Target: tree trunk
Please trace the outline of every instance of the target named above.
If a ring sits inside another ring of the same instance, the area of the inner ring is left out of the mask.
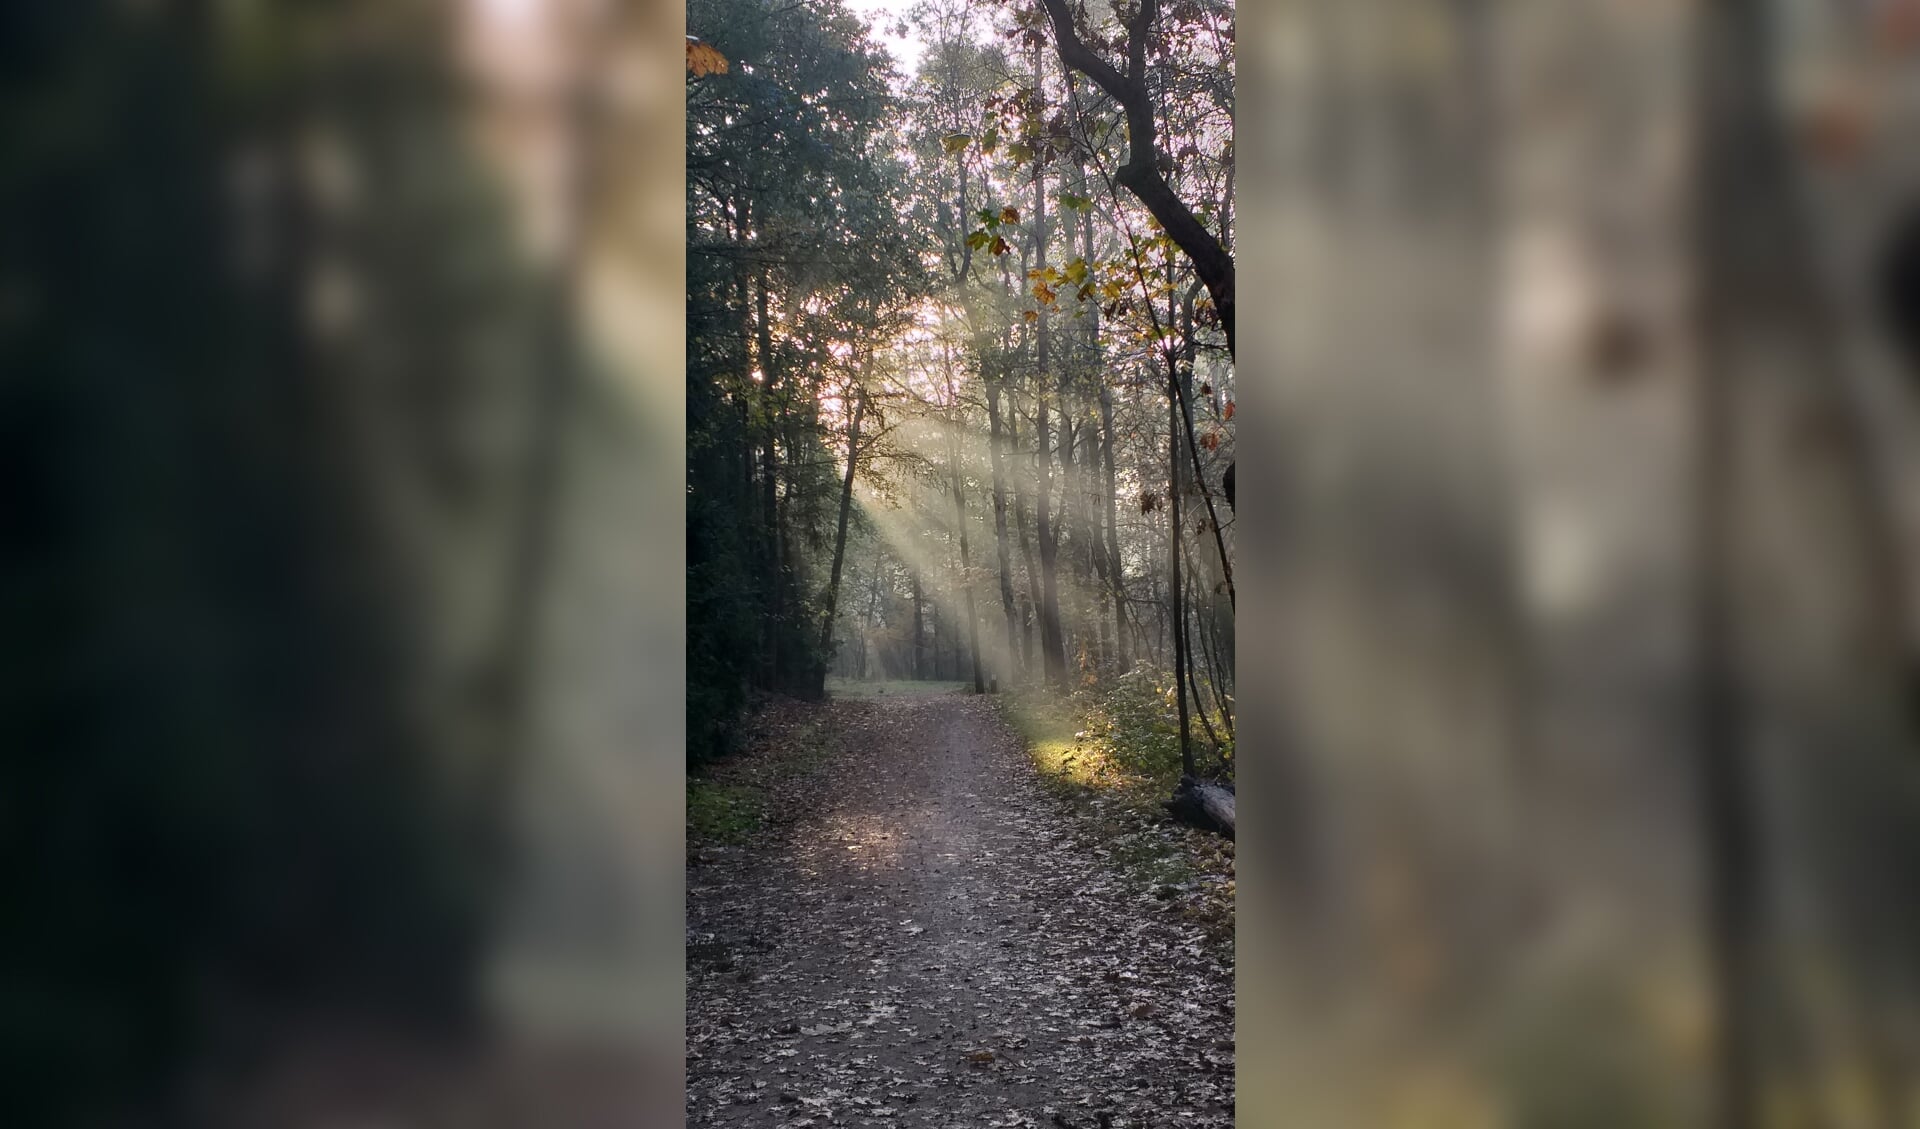
[[[1695,781],[1705,895],[1702,904],[1716,1014],[1716,1125],[1745,1129],[1764,1121],[1763,1101],[1789,1066],[1769,1052],[1810,1036],[1791,987],[1789,956],[1818,944],[1837,968],[1854,969],[1862,1048],[1884,1036],[1887,1002],[1913,949],[1911,922],[1890,933],[1889,919],[1866,907],[1904,900],[1904,882],[1853,881],[1911,849],[1912,812],[1886,800],[1889,782],[1911,772],[1912,735],[1899,709],[1905,611],[1893,511],[1870,465],[1871,432],[1848,391],[1839,322],[1822,287],[1813,231],[1799,195],[1791,136],[1779,116],[1769,7],[1754,0],[1707,0],[1699,42],[1696,132],[1701,144],[1693,202],[1701,293],[1700,367],[1694,411],[1694,613],[1698,688]],[[1906,1086],[1895,1085],[1875,1113],[1887,1125],[1902,1120]],[[1793,832],[1809,820],[1831,824],[1821,841],[1809,842]],[[1791,908],[1802,899],[1823,926],[1814,937]]]
[[[1099,396],[1101,419],[1101,454],[1104,476],[1105,541],[1108,560],[1108,577],[1112,590],[1117,666],[1122,674],[1132,667],[1129,651],[1125,588],[1118,538],[1117,493],[1114,457],[1114,422],[1112,394],[1103,379]]]
[[[761,521],[765,562],[764,577],[769,587],[767,595],[767,614],[763,630],[764,687],[778,690],[783,674],[781,655],[783,641],[781,627],[784,616],[785,572],[784,547],[779,517],[778,492],[779,467],[776,444],[779,427],[775,404],[778,377],[771,337],[768,289],[764,277],[757,281],[755,300],[757,355],[762,378],[760,388],[763,416],[761,484]]]
[[[925,641],[924,600],[920,570],[915,566],[910,569],[913,612],[911,678],[919,681],[928,676],[925,662],[926,648]]]
[[[1169,526],[1168,555],[1170,614],[1175,654],[1174,673],[1177,707],[1179,744],[1184,778],[1190,779],[1196,776],[1189,729],[1187,696],[1185,683],[1187,663],[1183,587],[1181,581],[1180,541],[1181,531],[1181,487],[1179,407],[1179,394],[1177,368],[1172,355],[1166,355],[1169,433],[1168,440],[1168,508]]]
[[[863,620],[861,636],[859,641],[857,678],[864,681],[868,675],[869,638],[872,632],[874,616],[877,611],[881,586],[881,566],[882,548],[880,539],[876,538],[869,602]]]
[[[1018,622],[1012,577],[1011,554],[1007,524],[1007,502],[1005,494],[1005,459],[1000,408],[1001,386],[1004,376],[1002,372],[986,380],[986,390],[989,420],[989,433],[997,563],[1000,595],[1007,629],[1007,669],[1004,673],[1010,680],[1013,673],[1012,666],[1020,658]]]
[[[1036,450],[1038,460],[1036,517],[1041,569],[1041,598],[1039,608],[1044,666],[1048,684],[1064,691],[1067,683],[1065,651],[1059,604],[1057,572],[1058,538],[1050,506],[1051,466],[1046,379],[1050,364],[1051,329],[1049,311],[1044,307],[1038,312],[1034,385],[1037,399]],[[1046,179],[1043,163],[1034,163],[1033,200],[1033,241],[1036,270],[1044,271],[1047,267],[1049,237],[1046,208]],[[1041,56],[1037,46],[1034,53],[1035,91],[1040,90]]]
[[[960,420],[948,420],[951,491],[959,547],[962,589],[967,620],[966,635],[974,693],[985,693],[985,683],[980,661],[977,612],[972,578],[964,499],[964,467],[960,442]],[[943,342],[943,359],[945,363],[948,393],[957,415],[960,405],[953,370],[951,344]],[[960,633],[956,632],[956,651],[959,644]],[[960,668],[956,661],[956,676]]]
[[[1041,605],[1040,576],[1030,534],[1025,491],[1021,484],[1028,476],[1023,474],[1015,476],[1014,497],[1014,515],[1026,581],[1026,589],[1021,618],[1021,673],[1031,676],[1034,671],[1034,630],[1038,609]],[[1008,447],[1018,452],[1017,412],[1010,410],[1008,414]]]
[[[842,573],[857,465],[860,429],[867,403],[866,393],[862,390],[858,393],[848,432],[847,463],[842,482],[834,547],[820,630],[819,652],[816,661],[817,674],[811,689],[814,697],[824,697],[824,682],[833,647],[833,628]]]

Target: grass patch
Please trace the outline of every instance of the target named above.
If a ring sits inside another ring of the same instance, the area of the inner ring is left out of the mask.
[[[708,764],[686,778],[686,838],[690,848],[702,843],[734,845],[744,844],[779,819],[770,817],[769,799],[797,779],[814,773],[830,753],[835,734],[833,724],[818,704],[787,701],[770,706],[752,720],[740,750]]]
[[[761,827],[763,819],[763,802],[759,788],[699,778],[688,778],[686,799],[688,838],[733,844],[745,842]]]

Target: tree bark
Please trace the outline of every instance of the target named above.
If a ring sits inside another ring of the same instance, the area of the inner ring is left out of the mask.
[[[1057,572],[1058,536],[1050,506],[1051,480],[1051,457],[1049,449],[1049,419],[1045,379],[1050,365],[1051,333],[1049,311],[1042,306],[1037,319],[1035,389],[1038,402],[1036,425],[1036,451],[1038,460],[1036,517],[1041,569],[1041,601],[1039,609],[1046,682],[1063,691],[1067,683],[1065,651],[1059,605]],[[1033,239],[1036,270],[1047,269],[1048,231],[1046,207],[1046,177],[1042,163],[1034,162],[1033,200]],[[1036,48],[1034,59],[1035,91],[1039,92],[1041,75],[1040,54]]]
[[[1174,671],[1179,732],[1179,743],[1184,778],[1193,778],[1196,774],[1189,729],[1187,694],[1184,682],[1187,663],[1185,640],[1184,602],[1180,556],[1181,514],[1179,395],[1177,368],[1171,353],[1166,356],[1169,434],[1168,439],[1168,483],[1169,538],[1168,545],[1170,612],[1175,654]]]
[[[842,482],[834,547],[821,624],[819,650],[816,662],[817,673],[812,690],[814,697],[824,697],[824,682],[833,647],[833,627],[843,567],[857,465],[861,423],[867,406],[867,395],[862,389],[858,394],[848,433],[847,463]]]
[[[1007,661],[1009,668],[1005,673],[1010,679],[1013,673],[1011,667],[1019,658],[1018,620],[1012,579],[1011,554],[1007,524],[1007,501],[1005,491],[1005,455],[1000,407],[1001,385],[1005,375],[1002,370],[986,380],[986,391],[989,419],[989,434],[999,589],[1007,629]]]
[[[959,420],[949,420],[949,450],[952,498],[959,546],[962,588],[967,619],[966,631],[974,693],[985,693],[985,683],[980,661],[977,612],[972,578],[964,499],[964,468],[959,440]],[[943,342],[943,351],[949,396],[956,416],[960,410],[953,370],[951,344]],[[956,651],[960,635],[956,631]]]
[[[924,597],[919,567],[911,567],[911,589],[913,609],[913,626],[911,676],[915,681],[926,677],[925,652]]]
[[[1102,435],[1101,449],[1104,477],[1105,538],[1108,561],[1108,577],[1112,589],[1117,667],[1124,674],[1131,666],[1128,639],[1125,588],[1118,537],[1116,473],[1114,459],[1114,423],[1112,394],[1103,379],[1099,396]]]

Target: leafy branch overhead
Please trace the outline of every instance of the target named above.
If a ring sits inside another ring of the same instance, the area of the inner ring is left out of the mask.
[[[1115,181],[1139,199],[1185,254],[1211,297],[1231,353],[1235,344],[1234,262],[1223,243],[1178,195],[1166,179],[1172,158],[1157,148],[1158,128],[1147,78],[1147,51],[1160,10],[1159,0],[1142,0],[1125,23],[1125,71],[1118,68],[1089,46],[1090,35],[1081,28],[1065,0],[1041,0],[1053,28],[1060,59],[1068,67],[1084,75],[1121,105],[1126,119],[1129,144],[1128,157],[1115,173]]]

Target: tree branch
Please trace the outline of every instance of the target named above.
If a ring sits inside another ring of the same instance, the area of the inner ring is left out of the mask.
[[[1128,71],[1125,75],[1085,44],[1075,28],[1066,0],[1042,0],[1055,34],[1058,52],[1064,65],[1083,74],[1121,104],[1128,123],[1129,149],[1127,161],[1116,171],[1115,180],[1139,200],[1193,264],[1196,273],[1209,292],[1226,336],[1230,355],[1234,352],[1234,263],[1231,255],[1172,189],[1158,167],[1157,130],[1145,80],[1145,54],[1147,38],[1158,12],[1157,0],[1141,0],[1140,10],[1128,26]]]

